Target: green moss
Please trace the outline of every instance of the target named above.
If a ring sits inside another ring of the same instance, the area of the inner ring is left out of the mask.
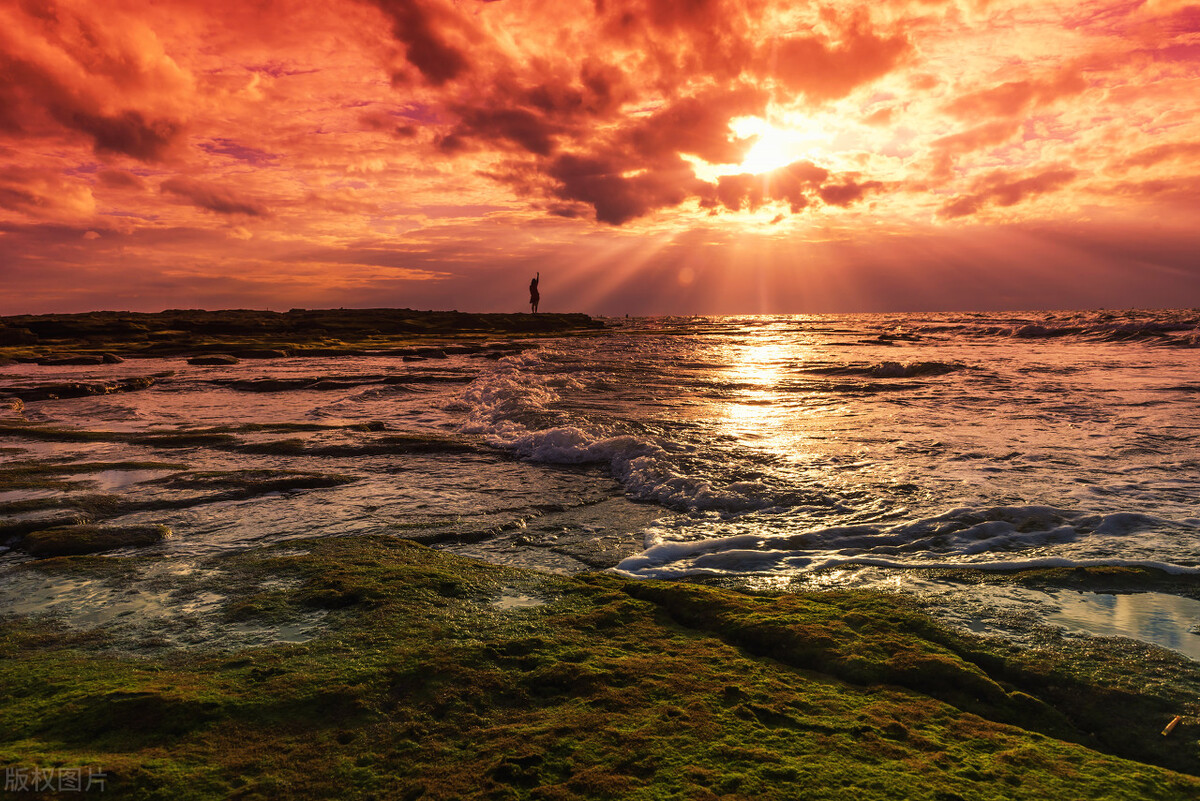
[[[137,579],[140,575],[141,567],[135,559],[88,555],[75,555],[44,558],[24,563],[17,570],[30,570],[52,577],[74,577],[92,579],[119,585],[125,585]]]
[[[303,645],[130,658],[103,649],[103,638],[10,619],[0,623],[0,759],[16,765],[102,765],[111,771],[113,793],[139,798],[642,798],[731,796],[737,798],[1184,798],[1200,792],[1198,779],[1109,753],[1059,709],[1062,738],[1028,729],[1044,727],[1042,685],[1011,668],[1005,675],[919,614],[880,594],[848,593],[763,597],[694,586],[634,582],[609,575],[564,578],[472,562],[395,539],[349,537],[306,541],[220,558],[218,583],[232,596],[221,614],[229,622],[282,619],[315,606],[330,610],[327,634]],[[1070,674],[1054,678],[1075,683],[1080,705],[1104,700],[1103,688]],[[504,611],[492,601],[513,592],[541,597],[543,606]],[[1040,677],[1040,658],[1025,658],[1021,670]],[[1184,722],[1177,741],[1195,740],[1195,722]],[[930,667],[940,679],[931,682],[915,666]],[[267,580],[284,581],[283,588],[261,589]]]

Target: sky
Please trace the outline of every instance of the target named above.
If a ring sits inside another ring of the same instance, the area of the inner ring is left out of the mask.
[[[528,311],[528,281],[541,273],[541,311],[629,314],[788,313],[1200,306],[1200,4],[1191,0],[879,0],[869,3],[726,0],[0,0],[0,314],[189,308],[395,307],[505,312]]]

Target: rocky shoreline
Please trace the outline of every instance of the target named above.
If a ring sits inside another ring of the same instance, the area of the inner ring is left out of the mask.
[[[51,383],[23,365],[0,390],[0,571],[0,757],[13,777],[103,775],[105,793],[140,799],[403,798],[989,799],[1175,799],[1200,795],[1200,664],[1158,646],[1104,638],[1010,640],[970,634],[927,613],[918,597],[836,587],[836,578],[813,573],[782,591],[761,592],[732,581],[656,583],[602,572],[644,546],[634,533],[651,524],[662,507],[635,503],[595,466],[530,467],[477,436],[368,418],[238,417],[143,428],[110,426],[88,416],[42,416],[58,399],[140,392],[130,400],[175,396],[184,374],[193,388],[290,414],[289,399],[348,389],[394,397],[470,379],[469,359],[497,359],[529,346],[510,337],[587,335],[600,324],[581,315],[467,315],[380,310],[102,314],[0,319],[0,359],[65,367]],[[931,578],[966,585],[1200,596],[1196,576],[1111,567],[1014,572],[942,571]],[[484,463],[530,493],[479,513],[468,480],[456,486],[466,500],[380,507],[398,486],[443,486],[457,463]],[[292,362],[275,371],[222,370],[240,360],[359,354],[387,357],[359,370]],[[249,533],[226,549],[201,547],[214,531],[244,522]],[[538,570],[463,557],[474,547],[524,559]],[[120,360],[164,356],[165,365],[139,369]],[[328,519],[325,537],[297,526]]]
[[[585,332],[605,327],[602,322],[580,313],[489,314],[401,309],[340,309],[318,310],[293,309],[287,312],[248,310],[172,310],[156,313],[119,312],[113,311],[0,317],[0,360],[58,365],[111,363],[122,358],[185,356],[200,358],[224,357],[240,359],[379,354],[387,351],[398,357],[437,358],[439,349],[418,344],[431,338],[515,335],[531,336]]]
[[[875,591],[828,589],[820,574],[789,592],[755,592],[739,586],[633,580],[598,571],[566,576],[481,562],[415,543],[482,540],[500,533],[459,529],[455,537],[419,529],[381,535],[307,538],[197,558],[174,553],[168,527],[119,523],[131,513],[197,508],[284,492],[314,493],[355,482],[352,476],[271,469],[202,472],[168,461],[64,462],[25,460],[0,468],[0,490],[42,494],[3,502],[6,541],[28,555],[8,562],[0,589],[0,759],[19,770],[96,768],[117,797],[166,798],[753,798],[842,797],[851,798],[1182,798],[1200,791],[1200,665],[1159,647],[1099,638],[1022,647],[998,637],[974,637],[926,615],[917,598]],[[983,576],[973,571],[943,571],[938,579],[1129,592],[1156,590],[1195,595],[1195,578],[1142,569],[1094,568]],[[13,423],[2,431],[11,440],[136,442],[150,436],[155,450],[246,448],[248,430],[209,430],[154,434],[83,431]],[[407,437],[365,426],[353,431],[365,439],[338,448],[444,450],[464,443]],[[139,495],[77,492],[93,476],[116,470],[141,476]],[[329,428],[297,423],[251,429],[266,435]],[[615,554],[591,553],[600,568],[637,545],[630,541]],[[585,505],[551,513],[557,522],[586,511]],[[1177,714],[1182,717],[1168,737],[1160,732]],[[536,545],[537,531],[521,529],[518,535]],[[258,448],[287,452],[267,439]]]

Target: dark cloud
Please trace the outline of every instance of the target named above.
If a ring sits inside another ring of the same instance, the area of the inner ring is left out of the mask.
[[[753,211],[763,206],[768,200],[765,176],[743,173],[739,174],[719,176],[716,187],[715,197],[709,196],[702,201],[702,205],[707,208],[714,208],[718,203],[730,211],[737,211],[744,208]]]
[[[756,175],[747,173],[721,176],[718,181],[714,198],[726,209],[734,211],[745,209],[755,211],[769,202],[780,201],[788,203],[791,211],[797,213],[810,204],[812,195],[817,192],[829,175],[827,170],[807,161],[800,161],[770,172]],[[714,200],[710,196],[703,204],[712,208]]]
[[[621,163],[597,158],[561,155],[548,166],[547,173],[559,183],[554,193],[561,199],[583,201],[594,207],[597,221],[618,225],[660,208],[678,205],[689,197],[703,190],[706,185],[696,179],[689,165],[680,159],[675,162],[674,169],[667,169],[665,164],[653,171],[628,174]]]
[[[243,215],[261,217],[270,215],[268,209],[262,204],[239,195],[232,190],[182,177],[166,179],[159,185],[162,193],[174,195],[196,206],[224,215]]]
[[[825,185],[819,190],[819,195],[826,204],[841,207],[846,207],[863,199],[868,193],[882,189],[883,183],[876,181],[870,181],[859,183],[853,180],[846,180],[842,183]]]
[[[682,98],[641,121],[632,121],[619,137],[619,146],[648,161],[673,157],[678,154],[693,155],[711,163],[739,163],[752,143],[753,139],[732,140],[729,128],[730,119],[736,117],[763,113],[768,98],[765,92],[744,86],[736,86],[728,90],[707,92],[697,96]]]
[[[108,152],[127,155],[140,160],[149,162],[162,160],[183,131],[180,122],[164,119],[147,119],[140,111],[130,110],[114,115],[104,115],[82,110],[55,107],[51,109],[54,116],[66,125],[92,137],[96,153]]]
[[[1163,211],[1167,210],[1166,206],[1173,206],[1179,211],[1188,212],[1200,207],[1200,175],[1184,175],[1170,178],[1120,182],[1113,185],[1093,188],[1099,194],[1143,200],[1153,200],[1163,206]]]
[[[975,182],[970,194],[958,196],[941,208],[938,214],[945,218],[955,218],[975,214],[987,205],[1012,206],[1028,198],[1057,190],[1075,179],[1077,172],[1071,169],[1055,168],[1024,178],[1015,178],[1011,172],[996,171]]]
[[[538,156],[549,156],[555,148],[554,137],[562,131],[561,127],[552,120],[526,109],[508,108],[461,107],[456,109],[461,119],[451,132],[439,141],[443,151],[451,153],[466,149],[468,140],[489,141],[494,144],[514,146]]]
[[[699,75],[721,82],[737,79],[753,61],[759,41],[754,32],[754,22],[764,17],[769,4],[763,0],[605,0],[594,3],[596,27],[603,44],[626,53],[638,53],[639,72],[648,73],[664,87],[678,86]]]
[[[447,41],[445,29],[455,24],[461,24],[461,18],[453,11],[438,3],[418,0],[371,0],[392,20],[392,30],[396,39],[405,45],[405,59],[418,70],[427,82],[435,86],[440,86],[459,77],[469,69],[468,57],[456,46]]]
[[[580,203],[591,206],[598,221],[616,225],[695,198],[709,209],[756,208],[764,203],[785,202],[795,213],[817,200],[835,206],[855,202],[879,185],[849,180],[826,185],[824,172],[815,182],[796,165],[771,175],[761,191],[753,178],[732,175],[714,185],[698,179],[684,156],[715,164],[741,163],[754,138],[736,139],[730,121],[743,116],[764,117],[771,99],[791,101],[802,95],[816,102],[841,97],[895,68],[912,50],[903,33],[872,29],[864,13],[823,15],[820,30],[780,37],[762,37],[762,24],[772,11],[764,0],[595,0],[590,31],[574,39],[580,52],[531,56],[516,53],[468,13],[468,7],[437,0],[369,0],[386,13],[407,60],[440,93],[433,138],[442,154],[499,151],[511,162],[492,173],[553,216],[577,216]],[[388,129],[382,116],[364,115],[364,123],[378,130]],[[554,27],[554,14],[547,10],[547,26]]]
[[[828,170],[809,161],[800,161],[763,174],[743,174],[722,176],[718,179],[715,190],[702,199],[701,206],[714,209],[718,204],[732,212],[744,209],[755,211],[771,202],[787,203],[792,214],[798,213],[818,200],[827,205],[845,207],[861,200],[869,193],[883,189],[883,184],[876,181],[860,182],[850,175],[832,176]]]
[[[121,49],[96,33],[91,22],[51,2],[41,9],[46,13],[32,14],[21,21],[34,27],[35,32],[6,45],[0,40],[0,130],[17,136],[40,137],[66,130],[89,137],[97,154],[114,153],[149,162],[163,160],[183,135],[184,122],[134,108],[120,108],[129,105],[123,90],[153,81],[145,73],[146,55],[131,49]],[[61,46],[70,63],[56,63],[37,50],[35,37],[42,37]]]
[[[359,120],[365,128],[388,134],[399,139],[410,139],[416,137],[419,132],[418,127],[410,122],[402,115],[390,112],[370,111],[360,115]]]
[[[621,103],[632,97],[632,91],[620,69],[585,60],[573,75],[542,74],[534,70],[519,78],[509,74],[499,78],[482,93],[472,94],[464,101],[449,101],[446,109],[459,119],[437,142],[444,152],[452,153],[490,146],[506,149],[517,149],[539,156],[552,155],[560,138],[578,144],[593,138],[595,122],[614,119]]]
[[[256,148],[245,145],[226,137],[216,137],[206,142],[199,143],[199,148],[211,154],[224,156],[256,166],[265,166],[277,163],[280,157],[275,154]]]
[[[98,183],[109,188],[120,189],[142,189],[145,185],[142,179],[135,174],[125,170],[115,169],[104,169],[95,173]]]

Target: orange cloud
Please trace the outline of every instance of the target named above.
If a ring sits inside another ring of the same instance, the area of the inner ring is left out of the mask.
[[[188,94],[189,84],[144,25],[123,14],[103,15],[83,4],[26,3],[0,10],[0,110],[0,129],[12,135],[51,136],[56,129],[89,139],[95,152],[127,155],[142,161],[162,161],[184,133],[176,102],[158,103],[164,90]]]
[[[181,177],[164,180],[160,185],[161,192],[180,198],[197,207],[225,215],[244,215],[256,217],[267,216],[269,212],[265,206],[258,202],[244,197],[229,189]]]
[[[974,120],[983,117],[1014,117],[1033,107],[1046,105],[1058,99],[1078,94],[1088,87],[1078,68],[1067,67],[1061,70],[1056,75],[1040,80],[1007,81],[986,89],[975,91],[955,99],[945,107],[951,115],[960,119]]]
[[[188,287],[214,303],[240,293],[271,303],[267,274],[296,259],[287,303],[314,305],[374,298],[373,289],[407,306],[405,291],[431,306],[487,307],[516,274],[567,263],[583,304],[590,269],[616,310],[641,269],[673,281],[685,262],[695,278],[680,303],[721,282],[715,277],[813,249],[870,261],[871,254],[847,243],[874,242],[883,261],[902,240],[913,265],[886,280],[920,283],[931,262],[969,263],[943,250],[982,242],[1006,255],[1005,236],[1032,252],[1027,225],[1055,231],[1086,218],[1104,243],[1114,220],[1200,230],[1200,76],[1195,4],[1173,0],[1135,5],[1114,0],[972,3],[902,0],[869,6],[836,0],[812,6],[775,0],[352,0],[160,0],[13,0],[0,6],[0,271],[8,302],[55,308],[55,297],[102,298],[116,269],[129,276],[122,305],[186,305]],[[1068,269],[1091,270],[1118,247],[1088,249],[1071,239],[1081,257]],[[828,279],[828,298],[854,296],[857,288]],[[337,264],[351,265],[354,281],[336,280]],[[1200,296],[1154,294],[1200,305]],[[824,286],[821,275],[806,275],[805,286]],[[1114,278],[1095,285],[1129,288]]]
[[[1057,190],[1075,179],[1078,173],[1071,169],[1056,168],[1043,171],[1024,178],[1016,178],[1010,173],[998,170],[974,182],[973,193],[957,197],[940,209],[941,216],[949,218],[960,217],[976,213],[986,205],[993,204],[1006,207],[1015,205],[1028,198]]]

